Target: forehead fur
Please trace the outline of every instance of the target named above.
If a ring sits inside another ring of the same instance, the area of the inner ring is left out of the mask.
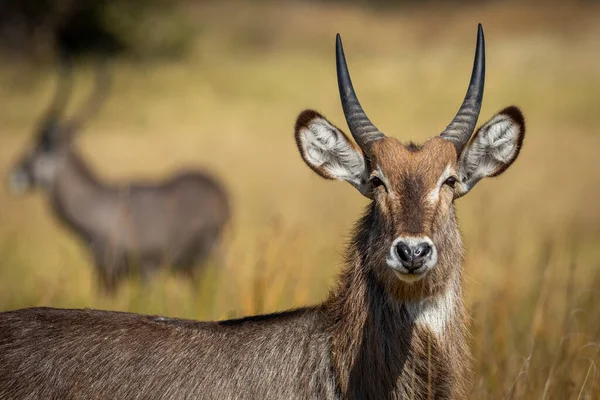
[[[383,139],[373,143],[370,151],[371,161],[373,168],[379,168],[388,180],[392,181],[396,181],[404,176],[418,172],[426,180],[434,184],[448,165],[456,169],[457,157],[454,145],[447,140],[437,137],[432,138],[426,142],[420,147],[412,145],[407,148],[396,139],[392,137],[387,137]]]

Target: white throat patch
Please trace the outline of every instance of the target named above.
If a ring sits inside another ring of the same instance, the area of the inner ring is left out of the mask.
[[[451,321],[454,317],[456,312],[456,302],[459,298],[454,285],[451,284],[443,294],[437,296],[428,298],[419,302],[407,303],[406,307],[409,314],[416,324],[428,329],[438,338],[443,336]]]

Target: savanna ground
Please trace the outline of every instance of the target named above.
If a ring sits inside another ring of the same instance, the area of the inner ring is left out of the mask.
[[[322,300],[340,268],[346,237],[367,202],[349,185],[321,180],[305,166],[297,153],[292,134],[295,117],[303,108],[314,107],[344,127],[335,78],[334,34],[341,31],[355,85],[368,115],[384,132],[404,140],[421,141],[445,128],[462,100],[471,69],[477,21],[483,23],[487,41],[487,80],[481,122],[510,103],[521,106],[527,117],[528,134],[519,161],[502,177],[482,182],[457,205],[467,248],[466,283],[471,317],[475,377],[472,399],[522,398],[583,399],[600,398],[600,226],[598,153],[600,136],[600,7],[563,5],[510,6],[484,5],[456,10],[444,7],[375,10],[318,4],[257,2],[196,5],[188,11],[199,34],[190,53],[183,61],[148,64],[121,61],[114,68],[114,85],[109,100],[78,141],[78,146],[104,180],[117,181],[136,177],[159,179],[185,165],[206,168],[222,178],[232,194],[234,219],[227,243],[225,265],[209,266],[195,295],[187,282],[162,272],[147,289],[128,282],[114,299],[97,294],[87,251],[72,235],[57,224],[40,193],[17,199],[9,196],[6,185],[0,186],[0,310],[29,306],[92,307],[200,319],[214,319],[273,311]],[[54,69],[4,64],[0,74],[0,171],[3,176],[29,140],[35,122],[54,91]],[[88,67],[79,73],[77,99],[92,85]]]

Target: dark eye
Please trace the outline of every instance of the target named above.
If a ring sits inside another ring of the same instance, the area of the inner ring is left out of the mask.
[[[448,178],[444,183],[452,188],[454,188],[457,181],[458,180],[454,177],[452,176]]]
[[[52,147],[53,143],[51,136],[47,133],[45,133],[41,136],[40,143],[40,147],[41,147],[43,151],[50,151]]]
[[[374,189],[380,186],[384,185],[382,180],[379,178],[375,176],[374,176],[370,178],[370,181]]]

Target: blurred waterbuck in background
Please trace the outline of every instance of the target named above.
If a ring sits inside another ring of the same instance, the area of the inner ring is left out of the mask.
[[[71,93],[73,64],[65,59],[61,64],[59,84],[49,110],[42,119],[35,137],[10,174],[9,186],[16,195],[37,187],[42,188],[47,193],[52,210],[57,217],[77,234],[91,249],[101,288],[112,293],[120,280],[130,274],[140,276],[143,282],[162,265],[169,265],[193,278],[195,270],[209,255],[218,242],[223,229],[230,217],[228,197],[222,185],[207,174],[195,171],[184,172],[161,182],[133,182],[113,184],[104,183],[92,170],[72,142],[85,121],[98,111],[109,89],[108,74],[103,63],[98,64],[94,90],[89,98],[72,118],[66,119],[62,114]]]
[[[422,145],[404,144],[380,131],[369,121],[354,92],[339,36],[337,40],[337,74],[343,109],[354,142],[316,111],[306,110],[298,116],[294,134],[303,160],[322,177],[349,182],[371,201],[357,224],[346,254],[346,265],[329,297],[321,304],[275,314],[218,322],[198,322],[114,312],[38,308],[0,313],[0,398],[110,398],[329,399],[463,399],[468,389],[470,355],[466,340],[466,314],[463,302],[463,246],[455,215],[454,200],[466,194],[482,178],[499,174],[511,165],[519,153],[525,130],[523,116],[517,107],[506,107],[473,134],[480,111],[484,88],[485,62],[483,30],[479,27],[474,67],[466,97],[455,118],[442,133]]]

